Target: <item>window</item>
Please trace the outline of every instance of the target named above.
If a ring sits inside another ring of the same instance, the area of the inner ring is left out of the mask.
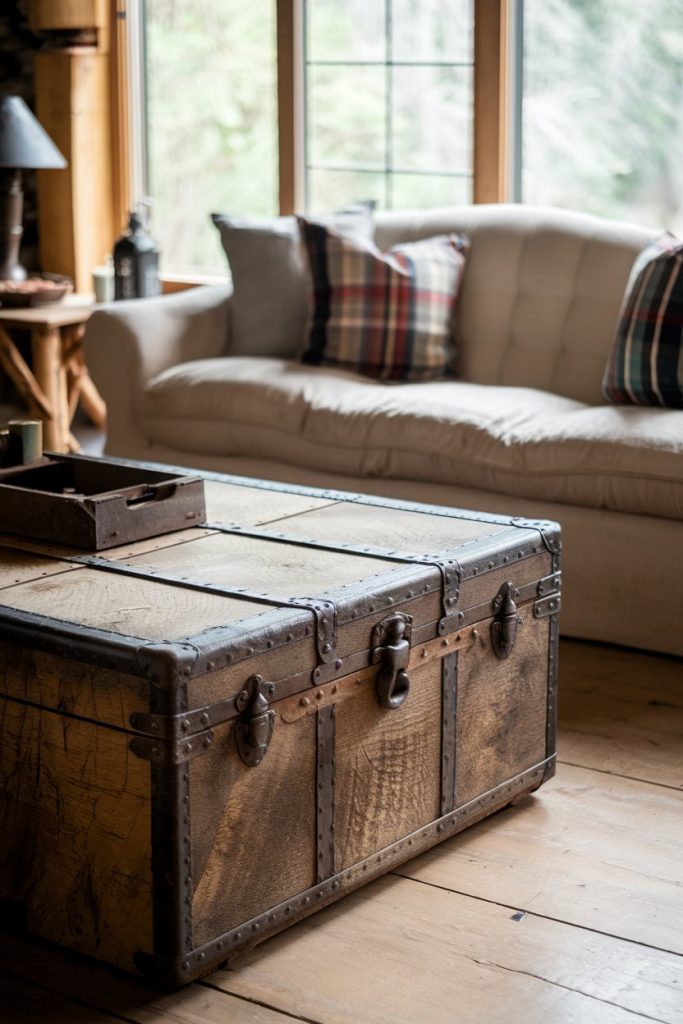
[[[301,112],[304,128],[297,190],[310,210],[328,209],[360,199],[374,199],[379,207],[435,206],[470,201],[472,191],[473,0],[277,0],[284,5],[300,5],[302,38],[291,45],[301,45]],[[166,270],[224,271],[224,258],[207,214],[215,210],[253,216],[277,213],[278,177],[278,69],[276,0],[140,0],[128,0],[133,72],[139,70],[138,105],[143,112],[133,145],[139,168],[134,194],[154,197],[152,224]],[[291,133],[294,120],[280,110],[280,130]],[[294,54],[286,54],[288,67],[297,66]]]
[[[517,23],[517,52],[522,61],[518,95],[518,155],[515,198],[525,202],[565,206],[683,232],[683,177],[680,170],[683,159],[683,0],[670,0],[662,6],[637,0],[524,0]]]
[[[421,207],[503,199],[576,208],[683,231],[683,0],[668,0],[665,17],[654,17],[652,6],[639,0],[250,0],[128,0],[132,26],[139,25],[142,126],[136,136],[141,173],[135,194],[155,197],[153,228],[161,247],[164,266],[224,271],[224,259],[207,214],[214,210],[250,215],[278,213],[278,197],[288,211],[295,200],[313,212],[372,198],[380,208]]]
[[[472,173],[473,15],[470,0],[309,0],[305,5],[305,108],[306,198],[309,209],[322,210],[361,198],[374,199],[380,208],[448,205],[472,200]]]
[[[148,0],[140,0],[137,8],[144,72],[142,103],[146,146],[137,193],[153,196],[152,228],[161,250],[163,266],[178,271],[188,267],[225,273],[225,260],[215,231],[208,219],[212,211],[265,215],[277,213],[278,163],[275,0]]]

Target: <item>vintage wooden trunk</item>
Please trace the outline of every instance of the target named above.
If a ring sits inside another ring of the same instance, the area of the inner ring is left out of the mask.
[[[91,555],[3,537],[0,553],[0,899],[20,905],[30,931],[109,962],[172,984],[188,981],[541,785],[554,771],[557,616],[560,607],[559,530],[554,523],[509,518],[207,475],[207,525]]]

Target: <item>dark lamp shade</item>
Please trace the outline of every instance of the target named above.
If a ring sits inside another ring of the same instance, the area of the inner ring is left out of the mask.
[[[20,96],[3,96],[0,100],[0,168],[66,168],[66,161],[48,135],[31,112]]]

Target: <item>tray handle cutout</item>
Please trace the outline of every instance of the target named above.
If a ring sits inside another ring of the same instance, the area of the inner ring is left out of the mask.
[[[126,504],[128,508],[135,509],[154,503],[169,499],[175,494],[177,488],[175,483],[166,483],[168,484],[150,485],[144,485],[135,489],[134,493],[126,497]]]

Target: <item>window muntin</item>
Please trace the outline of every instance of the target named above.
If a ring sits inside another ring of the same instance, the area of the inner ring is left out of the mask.
[[[473,11],[472,0],[306,0],[305,56],[306,190],[307,207],[315,211],[363,199],[374,199],[380,207],[438,206],[472,199]]]

